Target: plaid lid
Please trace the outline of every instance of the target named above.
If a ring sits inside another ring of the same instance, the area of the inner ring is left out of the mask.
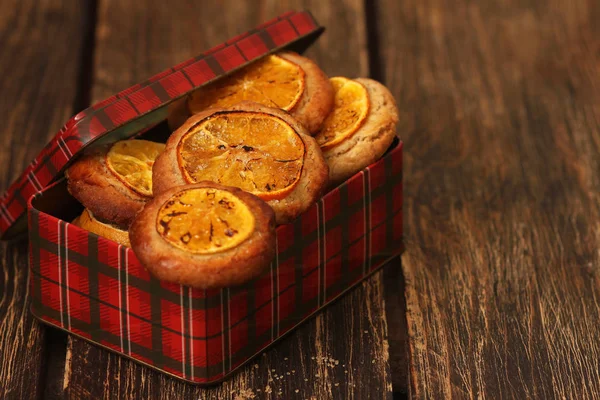
[[[308,11],[292,12],[284,14],[209,50],[197,57],[185,61],[86,109],[72,117],[0,198],[0,239],[8,239],[26,230],[27,199],[60,178],[69,162],[90,144],[98,142],[106,143],[125,139],[165,119],[168,105],[179,98],[196,89],[236,70],[259,58],[284,48],[302,52],[324,31]]]

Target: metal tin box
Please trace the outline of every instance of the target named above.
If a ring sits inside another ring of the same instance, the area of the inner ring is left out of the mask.
[[[67,191],[63,172],[68,163],[90,145],[115,141],[134,136],[150,136],[165,131],[166,106],[188,93],[261,57],[284,48],[302,52],[323,31],[308,12],[290,12],[126,90],[88,109],[72,118],[0,200],[0,231],[5,239],[23,229],[22,217],[27,208],[31,278],[32,313],[44,322],[173,376],[198,384],[209,384],[219,381],[357,284],[402,251],[402,143],[397,139],[384,157],[328,193],[293,223],[277,227],[276,258],[263,275],[243,286],[216,290],[201,290],[158,281],[141,266],[132,250],[69,224],[83,208]]]

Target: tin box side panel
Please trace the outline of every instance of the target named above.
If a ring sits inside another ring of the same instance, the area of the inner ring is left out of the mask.
[[[187,362],[185,357],[194,353],[188,349],[192,345],[205,347],[204,320],[197,317],[195,313],[202,312],[203,302],[192,301],[191,289],[176,285],[175,292],[170,285],[162,283],[149,275],[130,249],[77,227],[67,222],[80,213],[81,207],[69,196],[64,181],[59,181],[31,199],[29,207],[29,248],[31,276],[32,313],[43,321],[126,356],[184,379],[195,378],[196,383],[205,381],[207,375],[201,373],[206,360],[199,357],[196,371],[190,371],[191,362]],[[196,331],[193,342],[190,332],[192,318],[198,321],[193,325]]]
[[[259,353],[314,314],[360,282],[390,259],[402,252],[402,143],[397,141],[392,149],[380,160],[330,192],[293,223],[278,227],[277,232],[277,256],[266,272],[254,281],[242,287],[221,290],[223,308],[222,315],[206,320],[208,329],[219,330],[222,323],[224,331],[221,344],[225,349],[219,354],[224,356],[224,375],[229,374],[253,355]]]
[[[41,319],[140,362],[182,379],[197,383],[210,383],[220,380],[358,283],[402,249],[402,143],[398,143],[384,158],[333,190],[293,223],[277,228],[277,257],[264,274],[249,284],[238,288],[204,291],[161,282],[151,277],[139,263],[131,250],[78,228],[41,210],[52,210],[56,199],[68,199],[65,185],[60,181],[32,200],[30,208],[30,260],[32,271],[32,312]]]

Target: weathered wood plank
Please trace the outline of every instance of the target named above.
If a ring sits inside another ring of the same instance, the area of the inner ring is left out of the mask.
[[[80,2],[53,0],[44,2],[15,0],[3,0],[0,16],[0,86],[2,93],[0,100],[0,118],[3,122],[0,131],[1,144],[0,149],[0,192],[4,191],[73,113],[73,105],[76,97],[79,60],[81,48],[81,18],[82,8]],[[0,263],[2,271],[0,278],[0,399],[32,399],[40,397],[44,383],[45,331],[33,318],[29,312],[28,285],[27,242],[0,243]]]
[[[385,266],[383,272],[383,276],[385,307],[385,311],[388,328],[389,356],[390,370],[394,395],[407,394],[409,390],[409,369],[408,346],[408,337],[406,317],[405,291],[404,278],[402,274],[400,256]]]
[[[161,398],[280,398],[389,398],[391,394],[386,325],[381,273],[376,276],[301,328],[222,385],[209,389],[202,389],[178,381],[76,339],[69,339],[64,381],[64,395],[71,398],[115,398],[126,399],[156,397]],[[99,13],[93,96],[98,101],[161,70],[289,9],[309,8],[329,30],[310,53],[329,74],[367,75],[368,63],[362,1],[347,0],[333,7],[323,2],[252,2],[223,1],[212,5],[204,3],[193,7],[185,1],[156,2],[134,2],[102,1]]]
[[[405,145],[405,201],[407,213],[407,251],[403,257],[411,358],[411,390],[415,398],[597,398],[600,394],[600,378],[597,360],[600,354],[600,279],[600,197],[600,87],[597,82],[600,57],[600,3],[594,0],[542,1],[499,0],[486,2],[427,0],[408,0],[400,2],[380,1],[380,41],[386,79],[391,86],[401,107]]]

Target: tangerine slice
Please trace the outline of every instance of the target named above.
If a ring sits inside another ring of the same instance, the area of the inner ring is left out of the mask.
[[[337,145],[350,136],[360,128],[366,119],[369,112],[370,105],[368,92],[364,85],[356,81],[342,77],[332,77],[330,81],[334,89],[335,94],[333,110],[324,122],[322,127],[315,137],[316,140],[323,150],[329,149]]]
[[[191,183],[206,180],[237,187],[267,200],[283,198],[292,191],[300,178],[304,161],[304,143],[298,133],[288,124],[280,118],[266,113],[241,111],[228,111],[216,113],[201,121],[182,137],[178,145],[178,163],[187,182]]]
[[[129,188],[140,195],[148,197],[152,197],[152,167],[156,158],[165,148],[165,144],[142,140],[127,140],[117,142],[111,147],[106,156],[106,164],[108,169]]]
[[[224,251],[235,247],[244,241],[253,233],[255,225],[255,217],[245,203],[238,197],[227,191],[214,188],[194,188],[178,192],[162,205],[157,215],[156,228],[161,237],[173,246],[191,253],[202,254],[209,254]]]
[[[128,232],[113,225],[106,224],[95,218],[91,211],[85,208],[81,215],[74,220],[73,224],[81,228],[116,242],[127,247],[131,247]]]
[[[227,108],[242,101],[249,100],[267,106],[282,109],[288,111],[294,108],[303,94],[305,85],[305,74],[302,68],[296,64],[276,55],[270,55],[246,67],[230,76],[198,90],[191,94],[188,100],[188,109],[192,115],[210,107],[220,107]]]

